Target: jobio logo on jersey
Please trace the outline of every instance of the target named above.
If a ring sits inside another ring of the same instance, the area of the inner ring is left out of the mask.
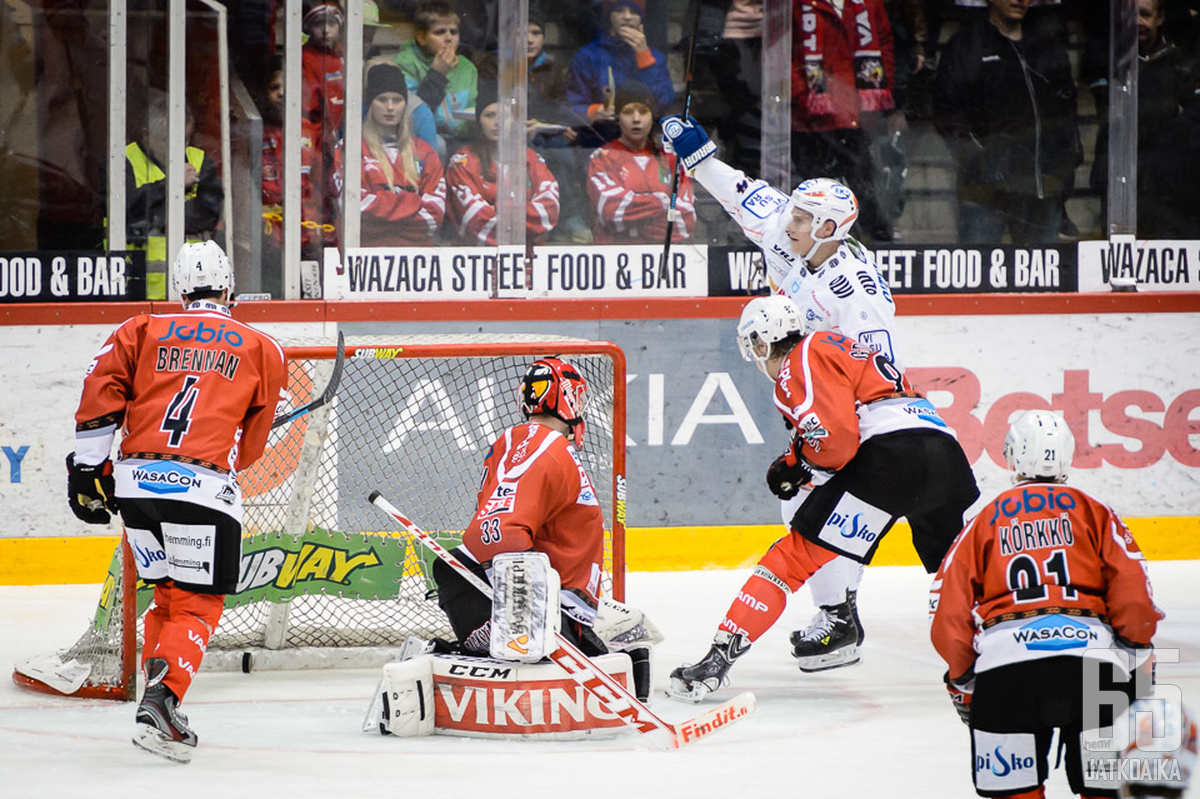
[[[1015,641],[1031,651],[1061,651],[1071,649],[1085,648],[1096,644],[1099,638],[1098,633],[1085,624],[1062,615],[1051,615],[1036,620],[1014,631],[1013,636]]]
[[[986,753],[976,756],[975,772],[989,772],[998,777],[1005,777],[1015,772],[1035,768],[1035,761],[1033,757],[1019,755],[1015,753],[1006,753],[1001,746],[996,746],[992,753]]]
[[[133,477],[139,488],[159,495],[185,493],[193,488],[199,489],[202,483],[195,472],[175,463],[165,462],[134,468]]]
[[[232,329],[227,330],[224,322],[216,327],[206,325],[202,319],[194,328],[180,323],[173,319],[166,334],[156,340],[163,341],[174,339],[182,341],[194,341],[198,343],[225,343],[232,347],[240,347],[243,342],[242,336],[236,331]]]

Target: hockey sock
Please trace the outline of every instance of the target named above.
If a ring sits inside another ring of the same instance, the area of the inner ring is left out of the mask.
[[[845,557],[837,557],[822,566],[809,578],[808,583],[814,604],[818,606],[831,606],[840,604],[845,601],[847,591],[857,591],[861,581],[864,568],[862,564]]]
[[[170,612],[170,599],[171,593],[169,584],[157,584],[154,589],[154,605],[144,616],[144,642],[142,652],[142,666],[144,670],[146,659],[153,657],[158,646],[163,625],[169,620]]]
[[[752,643],[776,622],[786,606],[787,594],[780,585],[762,576],[756,571],[746,582],[730,607],[721,625],[721,629],[734,633],[744,633]]]
[[[169,618],[162,624],[157,647],[147,656],[164,658],[168,663],[168,672],[162,683],[181,701],[200,666],[210,637],[220,618],[224,603],[224,596],[218,595],[196,594],[170,585]]]

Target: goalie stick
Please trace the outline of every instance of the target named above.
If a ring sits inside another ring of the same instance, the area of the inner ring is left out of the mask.
[[[334,367],[328,383],[320,395],[316,397],[306,404],[295,408],[275,418],[270,428],[275,429],[304,416],[328,403],[336,394],[340,381],[345,355],[344,334],[339,330],[337,340],[337,349]]]
[[[701,739],[748,715],[755,709],[756,701],[753,692],[745,692],[714,708],[677,724],[669,723],[655,714],[620,683],[602,670],[594,666],[586,655],[560,633],[555,633],[557,648],[548,656],[576,682],[597,699],[604,708],[659,746],[670,749],[677,749]],[[457,572],[490,600],[493,594],[491,587],[468,568],[449,551],[397,509],[376,490],[369,495],[370,502],[395,520],[424,546]]]

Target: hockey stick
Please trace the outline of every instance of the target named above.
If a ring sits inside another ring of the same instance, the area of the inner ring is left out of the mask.
[[[587,656],[559,632],[554,634],[558,648],[548,656],[567,672],[571,678],[597,699],[606,710],[620,717],[622,721],[663,748],[676,749],[696,741],[748,715],[756,708],[754,693],[745,692],[718,706],[684,722],[673,725],[656,715],[624,686],[602,670],[595,667]],[[369,495],[370,502],[393,518],[425,547],[456,571],[490,600],[493,595],[491,587],[468,568],[449,551],[392,505],[376,490]]]
[[[700,19],[700,11],[703,0],[693,0],[694,7],[688,51],[685,69],[685,81],[683,115],[683,121],[687,121],[690,113],[691,95],[691,86],[693,75],[694,59]],[[677,214],[676,210],[680,177],[682,170],[682,158],[676,155],[676,161],[672,174],[672,181],[666,231],[660,268],[660,272],[668,268],[674,225]]]
[[[339,386],[345,355],[345,346],[343,333],[339,330],[337,341],[337,349],[334,367],[328,383],[320,395],[316,397],[306,404],[295,408],[275,418],[270,428],[274,429],[287,424],[323,406],[333,399]]]

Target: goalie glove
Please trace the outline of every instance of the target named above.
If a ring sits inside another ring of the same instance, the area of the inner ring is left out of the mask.
[[[689,116],[686,120],[679,116],[669,116],[662,119],[663,144],[666,151],[677,155],[686,169],[692,170],[702,161],[716,153],[716,147],[695,118]]]
[[[766,482],[771,493],[782,500],[789,500],[796,496],[803,485],[811,482],[813,474],[801,461],[795,450],[795,440],[786,451],[773,462],[769,467],[766,474]]]
[[[68,473],[68,498],[71,511],[82,521],[89,524],[108,524],[110,520],[110,512],[116,513],[118,508],[111,460],[105,459],[102,463],[93,465],[77,464],[75,460],[75,453],[71,452],[67,457],[66,462]]]
[[[970,710],[975,682],[973,673],[968,679],[951,680],[948,670],[944,675],[944,680],[948,694],[961,721],[969,727],[970,721]]]
[[[611,651],[626,651],[655,645],[663,640],[662,634],[643,612],[607,597],[603,597],[600,602],[592,628],[597,637],[602,640]]]

